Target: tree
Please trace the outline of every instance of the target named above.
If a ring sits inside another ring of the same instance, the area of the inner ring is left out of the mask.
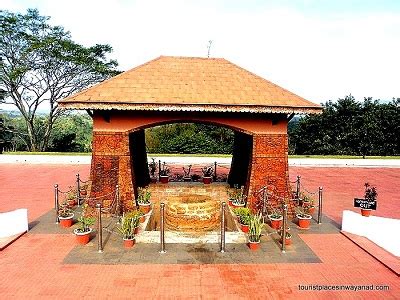
[[[44,151],[48,146],[54,123],[61,114],[57,101],[72,94],[118,73],[116,69],[117,61],[107,59],[106,55],[112,51],[111,45],[97,45],[87,48],[72,41],[70,34],[60,26],[52,26],[48,24],[49,17],[40,16],[38,11],[29,9],[25,15],[6,11],[0,11],[0,90],[5,97],[5,101],[16,106],[20,112],[26,124],[26,143],[30,151]],[[38,111],[46,106],[48,112],[44,120],[38,121]]]
[[[13,128],[14,127],[5,125],[5,122],[2,116],[0,114],[0,154],[2,154],[4,149],[10,147],[13,136]]]

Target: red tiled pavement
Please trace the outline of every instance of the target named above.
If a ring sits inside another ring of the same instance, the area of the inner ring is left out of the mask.
[[[139,298],[200,299],[295,299],[348,299],[395,299],[400,297],[400,278],[341,234],[302,234],[301,237],[322,261],[321,263],[305,264],[222,265],[66,265],[62,263],[63,259],[75,245],[74,235],[32,234],[27,233],[0,253],[0,299],[33,299],[37,298],[60,299],[84,298],[89,299],[99,298],[120,299]],[[0,206],[2,211],[20,207],[28,207],[31,220],[48,211],[52,206],[52,185],[57,181],[62,185],[73,184],[76,171],[81,167],[82,174],[88,174],[88,166],[48,166],[0,165]],[[338,218],[340,209],[330,207],[340,197],[352,199],[358,188],[367,179],[378,186],[383,199],[392,194],[390,187],[399,180],[399,169],[374,169],[372,173],[367,169],[356,169],[330,169],[342,183],[333,182],[324,185],[326,198],[325,207],[327,212]],[[357,285],[389,285],[390,291],[335,292],[329,291],[310,292],[298,290],[298,284]],[[294,177],[298,172],[302,175],[306,186],[316,187],[329,176],[324,174],[330,170],[292,168],[291,173]],[[394,214],[391,199],[387,207],[384,202],[380,207],[382,214]],[[18,186],[22,181],[29,187],[24,189]],[[343,200],[338,203],[344,207],[348,202]],[[369,176],[378,180],[369,180]],[[381,176],[386,180],[379,180]]]

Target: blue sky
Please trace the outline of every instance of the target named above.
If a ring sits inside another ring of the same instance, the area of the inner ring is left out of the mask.
[[[121,70],[129,69],[161,55],[206,56],[208,40],[213,40],[210,56],[225,58],[299,95],[317,103],[333,100],[351,93],[360,100],[368,96],[385,100],[400,96],[400,86],[398,82],[400,43],[400,1],[323,1],[310,0],[256,1],[217,1],[149,0],[145,1],[57,0],[30,1],[2,0],[2,9],[24,12],[28,8],[38,8],[41,14],[50,16],[53,24],[61,25],[70,31],[74,40],[85,45],[108,42],[114,49],[112,56],[118,60]]]

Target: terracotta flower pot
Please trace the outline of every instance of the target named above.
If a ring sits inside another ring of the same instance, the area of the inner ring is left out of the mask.
[[[135,239],[134,238],[132,239],[123,239],[123,242],[124,248],[131,248],[133,247],[135,243]]]
[[[315,210],[315,206],[312,206],[308,208],[308,213],[310,214],[314,214]]]
[[[246,205],[244,204],[236,204],[233,202],[232,203],[232,207],[234,208],[238,208],[243,207]]]
[[[291,245],[292,241],[291,242],[291,238],[285,238],[285,245]]]
[[[258,250],[260,247],[260,241],[256,242],[253,242],[249,241],[248,245],[251,250]]]
[[[71,217],[59,217],[60,222],[60,226],[64,228],[68,228],[72,226],[73,220],[74,215],[69,216]]]
[[[68,201],[67,199],[67,204],[69,208],[73,208],[77,203],[76,199],[69,199]]]
[[[228,205],[232,207],[233,207],[232,200],[233,199],[229,199],[228,201]]]
[[[299,215],[297,215],[298,220],[298,224],[300,228],[304,229],[308,229],[310,226],[311,218],[312,218],[311,216],[307,217],[302,217]]]
[[[169,176],[162,175],[161,177],[160,175],[160,182],[164,184],[167,184],[169,180]]]
[[[141,222],[139,223],[144,223],[146,219],[147,218],[143,215],[144,216],[141,216],[139,220]]]
[[[203,177],[203,183],[206,184],[211,184],[212,180],[212,177]]]
[[[279,217],[281,218],[270,218],[271,226],[271,228],[275,229],[279,229],[282,225],[282,223],[283,217]]]
[[[80,190],[80,195],[85,196],[87,195],[87,191],[85,190]]]
[[[145,204],[143,204],[139,203],[140,210],[145,214],[149,213],[151,209],[151,203]]]
[[[367,217],[369,217],[371,214],[372,210],[370,209],[361,209],[361,212],[362,216]]]
[[[242,231],[246,233],[250,232],[249,231],[249,225],[240,224],[241,228]]]
[[[89,231],[82,233],[77,231],[75,228],[74,233],[76,236],[76,237],[78,244],[82,245],[86,245],[89,242],[90,238],[90,234],[92,231],[92,229],[89,230]]]

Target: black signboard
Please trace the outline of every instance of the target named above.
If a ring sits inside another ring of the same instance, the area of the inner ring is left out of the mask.
[[[362,198],[354,198],[354,207],[358,207],[364,209],[369,209],[376,210],[377,204],[377,202],[375,201],[369,201]]]

